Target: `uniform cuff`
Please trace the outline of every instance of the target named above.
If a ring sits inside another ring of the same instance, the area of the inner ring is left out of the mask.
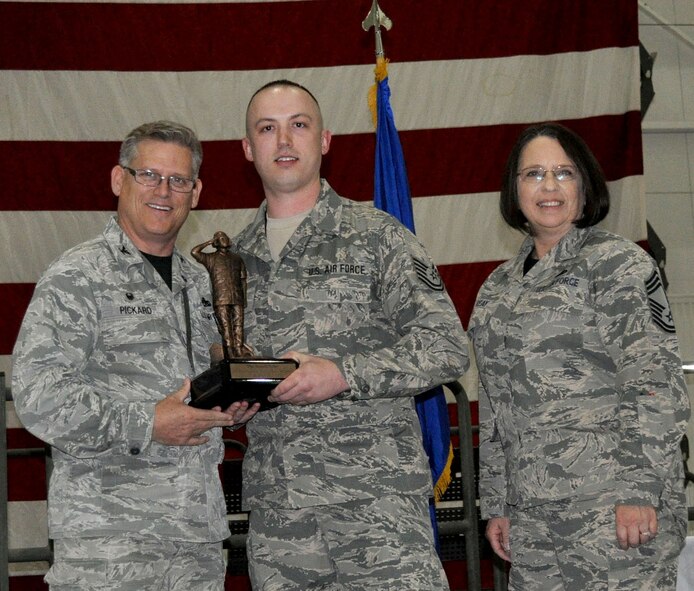
[[[150,445],[153,427],[155,407],[155,403],[130,403],[128,404],[125,446],[126,445],[125,453],[135,456],[138,455]]]

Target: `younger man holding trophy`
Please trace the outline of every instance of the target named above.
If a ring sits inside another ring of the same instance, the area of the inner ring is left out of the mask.
[[[280,406],[257,414],[246,426],[250,444],[244,459],[243,500],[250,513],[248,548],[251,581],[255,590],[287,590],[336,589],[433,591],[449,589],[435,549],[428,508],[432,482],[412,397],[437,385],[459,378],[468,366],[466,335],[433,263],[417,239],[391,216],[370,206],[340,197],[320,175],[321,158],[328,152],[332,135],[323,126],[320,108],[310,91],[295,83],[281,79],[257,90],[248,105],[243,150],[262,180],[266,198],[253,222],[232,241],[247,267],[246,339],[260,357],[290,357],[300,365],[271,392],[270,400]]]

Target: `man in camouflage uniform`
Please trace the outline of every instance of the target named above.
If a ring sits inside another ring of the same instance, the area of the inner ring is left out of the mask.
[[[55,560],[45,579],[53,590],[115,589],[140,591],[144,589],[223,590],[224,568],[221,541],[229,535],[218,469],[224,451],[220,428],[250,417],[246,405],[233,405],[227,411],[194,409],[185,403],[189,390],[189,378],[209,366],[208,347],[219,337],[211,311],[208,275],[173,248],[179,230],[198,200],[202,184],[197,177],[202,158],[201,144],[190,129],[174,123],[156,122],[134,129],[122,144],[118,164],[111,172],[112,191],[118,196],[118,214],[99,237],[71,249],[52,264],[37,285],[14,350],[13,391],[16,410],[26,429],[52,446],[53,467],[48,494],[49,534],[54,541]]]
[[[291,356],[300,366],[275,389],[272,398],[280,407],[258,414],[248,425],[249,446],[244,461],[243,506],[251,511],[248,549],[251,578],[254,590],[388,590],[429,591],[449,589],[435,550],[427,505],[433,487],[412,397],[436,385],[458,378],[467,368],[465,333],[433,264],[417,239],[391,216],[372,207],[339,197],[319,174],[321,158],[329,149],[331,135],[324,129],[319,106],[307,89],[287,81],[278,81],[261,88],[249,102],[243,146],[246,158],[254,163],[262,181],[266,198],[255,219],[234,241],[248,268],[248,302],[244,324],[249,342],[261,356]]]

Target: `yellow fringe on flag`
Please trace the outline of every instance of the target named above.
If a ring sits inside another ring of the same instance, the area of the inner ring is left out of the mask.
[[[367,99],[369,108],[371,115],[374,128],[375,129],[377,125],[377,84],[387,77],[387,65],[389,61],[388,59],[382,57],[378,57],[376,66],[374,70],[376,82],[370,87]]]
[[[434,487],[434,500],[436,504],[443,496],[451,481],[451,469],[454,456],[452,443],[451,445],[450,443],[448,457],[444,469]]]

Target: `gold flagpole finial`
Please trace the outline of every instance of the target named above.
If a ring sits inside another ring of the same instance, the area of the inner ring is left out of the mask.
[[[367,31],[374,26],[376,47],[376,58],[384,58],[384,52],[381,34],[381,27],[382,27],[389,31],[392,27],[392,22],[384,12],[379,7],[377,0],[373,0],[371,8],[367,16],[362,23],[363,30]]]

